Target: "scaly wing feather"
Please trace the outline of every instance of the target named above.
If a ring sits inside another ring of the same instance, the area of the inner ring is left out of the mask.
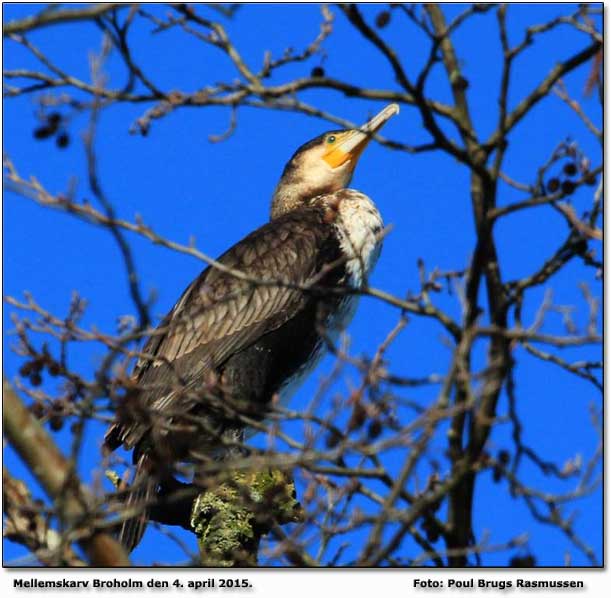
[[[156,413],[187,413],[198,401],[183,390],[203,381],[230,357],[253,343],[263,335],[276,329],[298,313],[309,297],[303,290],[281,285],[254,284],[210,266],[191,284],[157,330],[150,338],[143,351],[156,359],[140,359],[134,373],[144,393],[144,406]],[[323,266],[338,259],[330,248],[331,227],[325,223],[321,213],[313,209],[290,213],[263,226],[227,251],[218,261],[225,266],[243,273],[250,278],[261,281],[280,281],[297,285],[308,284],[321,270]],[[128,448],[133,448],[150,427],[141,421],[115,423],[106,436],[109,449],[123,443]]]

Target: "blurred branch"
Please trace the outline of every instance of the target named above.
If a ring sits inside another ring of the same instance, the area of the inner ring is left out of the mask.
[[[70,545],[63,542],[61,535],[49,526],[49,516],[44,513],[44,509],[32,499],[29,491],[24,483],[12,477],[6,468],[3,468],[3,509],[5,516],[3,531],[3,536],[15,542],[22,544],[32,552],[38,561],[48,566],[63,566],[80,567],[88,565],[74,553]]]
[[[566,204],[557,204],[556,208],[561,211],[573,227],[583,235],[591,239],[602,241],[603,239],[603,233],[602,229],[591,227],[577,216],[573,207]]]
[[[26,409],[7,381],[3,379],[3,423],[4,433],[12,446],[24,461],[49,496],[61,506],[58,516],[62,522],[71,527],[75,525],[78,529],[78,542],[86,553],[92,566],[129,566],[130,562],[122,547],[109,535],[90,528],[87,524],[94,501],[77,480],[75,472],[71,465],[59,451],[53,441]]]
[[[603,141],[603,135],[602,130],[597,127],[587,115],[579,102],[569,96],[567,89],[562,80],[559,80],[557,85],[554,88],[554,93],[573,110],[582,121],[588,130],[602,143]]]
[[[88,6],[76,9],[62,9],[56,8],[51,11],[48,7],[37,14],[22,19],[10,21],[3,25],[3,36],[14,34],[19,34],[43,27],[53,25],[78,21],[88,21],[101,16],[113,10],[130,6],[123,3],[100,3],[92,6]]]

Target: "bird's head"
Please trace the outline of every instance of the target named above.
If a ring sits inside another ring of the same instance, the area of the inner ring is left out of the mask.
[[[271,214],[272,219],[302,206],[310,199],[323,194],[332,193],[347,186],[352,178],[356,165],[362,153],[374,134],[395,114],[399,112],[399,105],[390,104],[360,128],[327,132],[304,144],[295,153],[287,164],[273,196]]]

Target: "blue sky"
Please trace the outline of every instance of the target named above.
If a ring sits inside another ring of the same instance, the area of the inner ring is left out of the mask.
[[[130,126],[147,108],[141,104],[108,107],[101,116],[96,147],[102,184],[120,216],[132,221],[136,212],[157,232],[182,243],[194,235],[201,250],[214,257],[268,219],[270,197],[285,163],[299,145],[333,126],[313,118],[285,112],[240,107],[236,132],[221,144],[210,143],[207,136],[225,131],[230,117],[228,108],[182,109],[154,122],[147,138],[129,133]],[[452,159],[440,152],[409,155],[371,144],[361,160],[351,186],[374,198],[387,223],[393,226],[370,284],[400,296],[418,289],[418,257],[431,269],[458,270],[467,267],[475,239],[470,203],[468,173]],[[118,316],[134,312],[117,248],[108,232],[41,208],[11,193],[4,193],[4,294],[19,297],[28,289],[48,311],[65,314],[74,290],[89,301],[84,324],[113,332]],[[517,351],[515,377],[525,442],[559,464],[579,453],[587,458],[597,446],[587,406],[600,403],[600,394],[590,384]],[[50,192],[65,191],[75,176],[79,196],[89,196],[81,136],[87,126],[87,115],[76,116],[69,124],[70,147],[59,151],[51,140],[35,141],[31,135],[37,124],[32,96],[4,101],[4,149],[24,176],[35,175]],[[237,77],[223,53],[177,31],[151,36],[149,23],[141,22],[130,35],[134,56],[159,87],[191,91],[203,85]],[[321,18],[317,5],[253,5],[242,8],[225,27],[253,68],[260,66],[265,49],[277,57],[289,46],[300,50],[316,36]],[[492,543],[503,542],[523,530],[530,534],[529,546],[541,565],[562,565],[567,552],[576,566],[588,563],[559,532],[533,522],[523,503],[510,498],[505,484],[493,484],[489,473],[479,479],[474,510],[477,535],[490,531]],[[504,171],[528,183],[559,142],[570,137],[598,164],[599,144],[565,104],[553,96],[540,104],[511,135]],[[469,84],[468,98],[478,134],[487,137],[496,125],[501,53],[494,13],[473,17],[453,38]],[[548,206],[507,217],[495,231],[504,280],[528,275],[558,247],[568,232],[564,220]],[[335,7],[335,33],[323,44],[325,72],[362,86],[395,89],[393,74],[385,60],[361,39]],[[130,236],[143,290],[155,293],[154,315],[162,316],[201,269],[199,262]],[[450,356],[441,327],[414,317],[387,354],[392,372],[415,377],[445,372]],[[509,97],[510,109],[559,61],[589,44],[585,35],[560,27],[544,37],[517,60]],[[94,25],[78,23],[33,32],[29,38],[66,71],[89,80],[88,53],[100,48],[100,35]],[[398,320],[397,311],[378,301],[365,298],[349,330],[353,355],[371,354]],[[596,290],[593,274],[573,261],[549,284],[531,293],[524,307],[524,322],[531,322],[547,288],[553,288],[555,304],[578,305],[574,321],[585,326],[587,316],[578,283],[587,282]],[[396,13],[382,34],[404,60],[408,74],[415,76],[426,57],[424,39]],[[309,90],[300,99],[360,123],[381,107],[380,103],[346,98],[337,92]],[[602,555],[602,498],[600,492],[577,502],[576,530]],[[512,5],[508,11],[510,42],[517,43],[524,27],[573,10],[567,5]],[[403,105],[401,114],[388,122],[384,134],[412,145],[429,141],[415,109]],[[586,64],[564,80],[594,122],[601,123],[601,110],[596,97],[582,97],[590,66]],[[142,563],[157,559],[162,544],[165,561],[177,560],[180,553],[170,542],[148,538],[133,556]],[[91,426],[79,469],[88,481],[99,458],[100,426]],[[76,370],[91,373],[103,354],[97,345],[76,346],[69,357]],[[38,68],[37,61],[16,43],[4,41],[4,68]],[[294,408],[303,407],[334,363],[329,356],[291,402]],[[288,66],[273,76],[272,83],[306,75],[322,61],[318,55],[306,63]],[[428,92],[441,101],[452,101],[442,68],[432,76]],[[106,66],[109,87],[121,87],[125,77],[118,57],[112,54]],[[4,369],[9,378],[15,375],[21,361],[10,349],[14,339],[5,334]],[[511,430],[508,424],[498,426],[491,440],[491,451],[511,447]],[[401,395],[426,405],[435,399],[437,388],[398,390]],[[526,465],[521,476],[545,489],[555,489],[555,483]],[[32,13],[34,6],[3,5],[5,21]],[[339,392],[358,382],[357,373],[347,369],[332,392]],[[439,305],[458,318],[461,306],[455,296],[438,298]],[[30,478],[9,449],[4,460],[16,477]],[[592,189],[587,187],[572,199],[578,213],[592,201]],[[565,358],[601,358],[597,348],[566,351]],[[501,206],[524,197],[502,184],[498,202]],[[552,314],[543,330],[562,333],[561,316]],[[486,565],[506,565],[510,554],[484,556]],[[23,554],[23,549],[6,542],[4,562]],[[370,24],[381,7],[362,6]],[[10,309],[4,309],[5,330],[10,329]],[[58,443],[68,447],[68,435],[58,434]],[[498,413],[505,414],[508,406],[503,396]],[[444,6],[449,17],[462,7]],[[165,8],[147,7],[148,11],[164,14]],[[45,381],[45,389],[54,390],[54,380]]]

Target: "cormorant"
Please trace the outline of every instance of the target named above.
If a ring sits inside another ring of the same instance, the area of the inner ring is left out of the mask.
[[[274,396],[286,400],[323,354],[327,336],[332,337],[349,324],[359,296],[349,289],[360,288],[377,259],[381,246],[382,219],[374,203],[365,195],[348,187],[358,160],[372,136],[400,109],[392,103],[360,128],[326,132],[298,148],[286,166],[272,198],[270,221],[232,247],[193,281],[145,345],[132,375],[136,389],[118,406],[116,418],[105,436],[105,450],[111,451],[121,446],[132,451],[136,473],[126,499],[126,507],[141,507],[141,515],[124,521],[118,537],[129,551],[139,542],[147,523],[147,507],[153,503],[163,477],[171,472],[172,464],[200,459],[204,455],[218,460],[241,444],[246,418],[264,419]]]

